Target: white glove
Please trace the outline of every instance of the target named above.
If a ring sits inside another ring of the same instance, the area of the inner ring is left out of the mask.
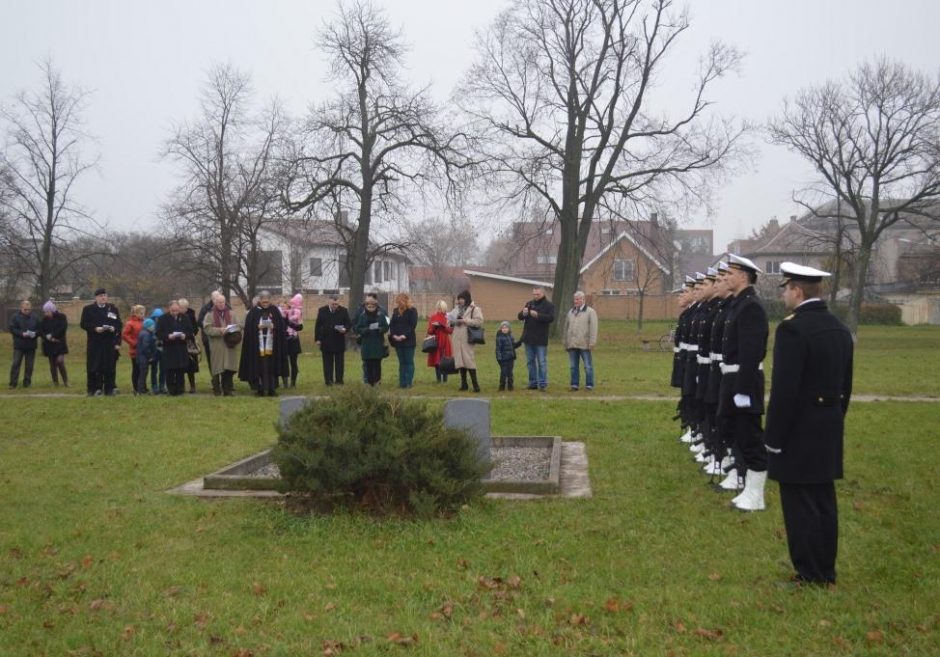
[[[369,330],[378,330],[379,328],[379,323],[377,322],[373,322],[368,325]]]
[[[748,395],[740,394],[735,394],[733,399],[734,403],[737,408],[749,408],[751,405],[750,398]]]
[[[783,450],[780,448],[775,448],[765,444],[765,449],[769,452],[775,454],[781,454]]]

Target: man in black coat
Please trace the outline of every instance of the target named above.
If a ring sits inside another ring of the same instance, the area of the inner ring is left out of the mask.
[[[102,394],[109,396],[114,395],[116,360],[115,352],[120,350],[122,325],[118,309],[108,301],[108,294],[104,288],[97,288],[95,292],[95,302],[84,307],[81,315],[80,326],[87,334],[87,353],[86,360],[87,382],[87,393],[89,397]]]
[[[784,305],[793,312],[778,325],[775,336],[773,377],[764,440],[769,456],[769,477],[778,482],[790,556],[796,572],[793,581],[820,584],[834,584],[836,580],[835,564],[837,551],[838,519],[834,480],[843,477],[843,443],[844,421],[852,389],[853,339],[847,327],[831,313],[820,297],[821,280],[830,274],[813,268],[786,262],[782,264]]]
[[[25,366],[23,380],[23,387],[28,388],[31,384],[40,320],[33,314],[30,300],[22,300],[19,311],[11,317],[8,328],[13,337],[13,360],[11,365],[9,387],[12,389],[17,387],[21,365],[25,359]]]
[[[717,412],[721,431],[733,440],[737,453],[746,472],[744,491],[732,500],[734,507],[746,511],[760,511],[764,509],[764,490],[767,474],[767,455],[762,438],[761,416],[764,412],[764,379],[763,364],[769,332],[767,315],[753,287],[761,270],[750,259],[730,254],[724,281],[734,298],[729,304],[722,336],[722,359]]]
[[[187,313],[183,312],[178,301],[172,300],[168,307],[168,312],[158,318],[156,330],[156,335],[163,343],[162,362],[163,369],[166,374],[167,391],[172,396],[177,396],[183,394],[185,387],[185,375],[190,365],[190,358],[187,347],[187,342],[194,339],[194,330],[191,319]]]
[[[549,325],[554,321],[555,315],[554,305],[545,297],[544,290],[541,286],[535,286],[533,290],[533,299],[527,303],[518,315],[518,319],[524,322],[521,340],[525,347],[528,371],[528,388],[546,391],[548,383],[547,358],[547,352]]]
[[[686,275],[682,291],[680,295],[679,306],[682,310],[677,321],[676,332],[674,340],[674,355],[671,379],[671,386],[679,389],[679,400],[677,404],[677,413],[681,423],[681,428],[685,430],[679,439],[682,443],[692,443],[692,428],[688,420],[687,403],[688,399],[683,390],[688,346],[687,342],[691,326],[691,318],[695,311],[694,289],[696,282],[694,277]]]
[[[344,360],[346,348],[346,335],[351,327],[351,320],[347,309],[339,304],[338,295],[330,295],[327,304],[318,309],[314,332],[315,341],[321,350],[324,379],[327,386],[344,383]]]
[[[267,291],[262,291],[259,295],[258,305],[253,307],[246,316],[239,368],[239,379],[250,383],[258,396],[277,396],[276,389],[279,379],[287,369],[286,323],[277,306],[271,303],[271,294]]]

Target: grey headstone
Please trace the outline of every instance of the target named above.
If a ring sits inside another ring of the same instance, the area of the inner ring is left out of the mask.
[[[481,461],[490,462],[491,436],[490,401],[481,399],[453,399],[446,402],[444,406],[444,426],[467,430],[478,443],[478,454]]]
[[[306,397],[298,396],[293,396],[289,397],[282,397],[280,400],[280,406],[279,425],[283,427],[291,416],[296,412],[305,406],[308,400]]]

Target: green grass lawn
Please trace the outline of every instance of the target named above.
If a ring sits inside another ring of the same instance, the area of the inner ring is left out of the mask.
[[[841,513],[839,585],[835,591],[782,589],[776,584],[790,574],[776,488],[768,486],[768,512],[743,515],[726,509],[729,496],[712,493],[676,438],[672,401],[593,400],[566,392],[561,348],[553,345],[550,370],[559,398],[531,393],[493,396],[493,430],[499,434],[549,433],[586,442],[594,497],[526,502],[484,500],[446,521],[378,521],[354,514],[297,518],[277,503],[254,500],[203,500],[169,495],[163,492],[273,443],[277,401],[247,397],[84,399],[80,336],[74,335],[71,359],[74,397],[37,397],[4,390],[0,404],[0,481],[4,492],[0,521],[0,656],[119,655],[495,655],[936,655],[940,637],[940,498],[936,478],[939,404],[908,402],[856,403],[849,409],[845,480],[838,484]],[[856,359],[857,392],[938,396],[940,329],[920,328],[863,328]],[[598,354],[599,388],[593,395],[667,395],[669,355],[643,352],[633,327],[607,321]],[[318,358],[307,349],[298,393],[321,392]],[[436,386],[421,367],[413,394],[454,394],[456,385]],[[479,358],[485,393],[495,391],[495,367],[487,344]],[[35,392],[51,392],[46,371],[37,367]],[[655,338],[667,328],[662,324],[649,326],[645,335]],[[386,371],[386,384],[397,376],[393,357]],[[0,362],[9,362],[9,341],[5,341]]]
[[[855,392],[861,394],[940,397],[940,326],[895,327],[862,326],[855,361]],[[672,353],[658,351],[658,338],[669,331],[668,322],[649,322],[638,336],[634,322],[604,321],[601,325],[599,344],[594,354],[596,385],[595,395],[654,395],[672,398],[675,391],[668,386]],[[304,332],[297,394],[318,394],[324,392],[320,356],[309,332]],[[487,323],[488,344],[477,347],[477,363],[483,393],[494,392],[497,386],[499,369],[494,357],[493,336],[498,324]],[[73,384],[70,393],[83,395],[85,383],[84,361],[85,347],[84,335],[74,327],[70,331],[68,365]],[[434,384],[434,371],[427,367],[424,355],[417,353],[415,385],[410,394],[454,394],[458,385],[455,379],[445,387]],[[549,374],[551,391],[561,393],[568,389],[568,360],[560,342],[549,345]],[[53,392],[46,360],[39,355],[37,359],[32,392]],[[397,387],[398,365],[394,354],[383,362],[383,385],[392,388]],[[118,384],[123,391],[130,391],[130,362],[125,348],[118,364]],[[515,370],[516,383],[524,388],[527,379],[524,349],[519,349]],[[357,352],[347,352],[348,380],[355,381],[362,365]],[[5,374],[11,358],[11,339],[0,340],[0,366]],[[197,386],[205,393],[209,388],[209,375],[204,363],[197,376]],[[766,363],[768,378],[772,367],[773,325]],[[517,391],[518,396],[536,396],[540,393]],[[0,395],[11,393],[5,385],[0,385]],[[643,340],[648,342],[649,351],[644,350]],[[25,392],[18,388],[12,395]]]
[[[587,443],[594,498],[529,502],[483,501],[448,521],[377,521],[358,515],[297,518],[274,503],[249,500],[208,501],[168,495],[162,491],[266,446],[273,440],[274,403],[261,399],[136,399],[126,396],[112,400],[8,398],[3,402],[0,478],[5,493],[0,525],[0,655],[321,655],[342,645],[343,654],[488,655],[935,655],[940,633],[940,496],[935,478],[937,405],[905,402],[856,404],[848,415],[847,479],[838,485],[841,508],[840,583],[836,591],[780,589],[777,582],[790,574],[776,490],[769,487],[767,513],[744,515],[726,509],[728,496],[712,492],[675,438],[671,403],[498,399],[493,406],[496,433],[555,433]]]

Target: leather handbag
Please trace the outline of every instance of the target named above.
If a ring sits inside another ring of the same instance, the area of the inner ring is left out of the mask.
[[[442,357],[439,362],[438,369],[443,373],[448,374],[452,374],[457,372],[455,361],[453,357]]]
[[[481,345],[485,344],[485,332],[484,327],[480,326],[481,327],[468,326],[468,330],[467,332],[469,345]]]
[[[432,353],[438,350],[438,339],[436,335],[429,335],[425,337],[422,343],[421,351],[424,353]]]

